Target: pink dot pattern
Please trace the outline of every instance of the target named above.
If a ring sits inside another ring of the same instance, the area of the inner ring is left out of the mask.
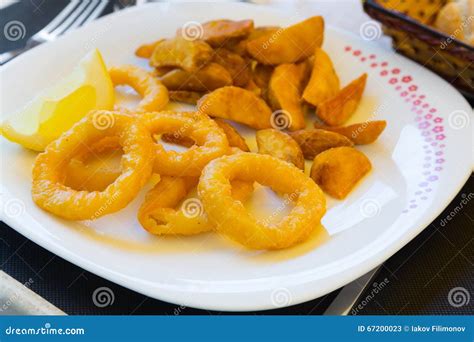
[[[445,162],[444,153],[446,136],[442,118],[437,115],[437,108],[433,107],[426,99],[426,95],[419,92],[419,87],[415,82],[412,75],[404,73],[399,67],[390,65],[387,61],[379,61],[376,54],[364,55],[362,51],[358,49],[354,50],[353,46],[345,46],[344,51],[357,58],[362,63],[367,62],[367,66],[375,71],[380,76],[382,80],[386,81],[410,108],[414,116],[414,120],[424,143],[422,147],[424,153],[422,179],[414,193],[410,194],[410,198],[406,206],[401,212],[407,213],[411,210],[415,209],[424,201],[428,200],[430,193],[433,197],[432,183],[438,181]]]

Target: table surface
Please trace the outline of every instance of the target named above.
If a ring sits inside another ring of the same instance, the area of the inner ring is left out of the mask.
[[[474,201],[464,201],[474,195],[474,176],[471,176],[465,186],[444,212],[437,218],[416,238],[384,263],[373,285],[385,283],[383,290],[376,292],[369,288],[351,313],[364,315],[375,314],[474,314],[474,283]],[[139,294],[94,275],[58,257],[30,241],[1,222],[0,235],[0,268],[22,283],[27,283],[29,288],[69,314],[164,314],[168,315],[191,314],[228,314],[184,307],[156,300]],[[29,37],[48,23],[62,8],[67,1],[62,0],[44,2],[25,1],[0,9],[0,27],[12,20],[20,20],[26,25],[26,35],[24,39],[12,42],[1,36],[0,52],[20,47]],[[328,24],[358,33],[361,25],[369,19],[363,12],[359,1],[312,1],[272,2],[273,6],[309,13],[318,13],[324,16]],[[322,314],[339,291],[335,291],[325,296],[302,304],[286,308],[254,313],[259,314]],[[107,287],[113,292],[114,302],[106,307],[97,307],[92,299],[93,292],[101,287]],[[460,306],[450,304],[453,292],[460,289],[466,293],[469,300]],[[376,43],[390,50],[390,40],[384,36]],[[443,220],[449,215],[453,217],[446,225]],[[112,2],[106,11],[112,11]],[[469,146],[465,153],[469,156]],[[256,1],[266,3],[270,1]]]

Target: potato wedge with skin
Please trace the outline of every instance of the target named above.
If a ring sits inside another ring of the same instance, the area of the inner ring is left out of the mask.
[[[306,126],[301,98],[303,84],[306,76],[305,71],[306,66],[303,62],[299,64],[282,64],[276,67],[272,74],[269,84],[268,91],[268,99],[272,109],[275,110],[282,110],[288,117],[288,124],[286,128],[291,131],[302,129]]]
[[[195,72],[189,72],[179,69],[175,69],[167,73],[159,79],[169,90],[187,90],[201,92],[206,92],[232,84],[232,78],[228,71],[222,66],[216,63],[210,63],[210,64]]]
[[[191,72],[196,71],[211,61],[213,52],[212,48],[205,41],[195,40],[191,41],[177,36],[176,38],[163,40],[157,44],[150,59],[150,65],[154,67],[176,67]]]
[[[213,47],[219,47],[229,40],[239,38],[244,38],[250,34],[254,28],[254,24],[253,20],[245,20],[237,21],[222,19],[224,20],[214,20],[203,23],[200,28],[196,27],[197,30],[202,30],[202,34],[199,38],[205,41]],[[177,36],[183,37],[185,38],[192,35],[191,33],[187,33],[185,29],[191,29],[191,27],[186,27],[184,26],[177,31]]]
[[[135,54],[138,57],[143,58],[147,58],[147,59],[151,57],[155,48],[158,44],[164,40],[165,39],[161,39],[150,43],[141,45],[136,49]]]
[[[297,142],[287,134],[281,131],[274,129],[267,129],[263,130],[256,131],[256,139],[259,153],[263,154],[267,154],[293,164],[302,170],[304,170],[305,162],[303,154]]]
[[[313,54],[316,48],[322,45],[324,34],[324,22],[323,18],[319,16],[315,16],[307,19],[301,22],[286,28],[271,32],[250,41],[246,44],[248,53],[258,61],[264,64],[276,65],[286,63],[293,63],[304,60]]]
[[[311,168],[310,177],[329,195],[338,199],[343,199],[352,191],[355,186],[372,168],[371,163],[367,157],[361,152],[351,147],[339,147],[330,149],[321,153],[315,157]]]
[[[330,126],[339,126],[344,124],[352,115],[356,111],[362,96],[366,83],[367,75],[365,72],[364,74],[349,84],[341,90],[333,97],[319,104],[316,111],[317,116],[326,124]]]
[[[198,100],[205,94],[204,92],[200,92],[184,90],[171,90],[167,93],[169,93],[169,97],[170,101],[180,102],[189,104],[196,105]]]
[[[171,67],[156,67],[158,68],[154,68],[150,73],[155,77],[161,77],[168,73],[169,72],[176,69],[177,68]]]
[[[242,56],[248,55],[247,50],[247,43],[252,40],[260,37],[267,34],[274,33],[281,28],[277,26],[264,26],[260,27],[257,27],[253,30],[251,32],[245,39],[241,39],[225,42],[224,47]]]
[[[340,134],[320,129],[308,129],[304,130],[301,130],[289,133],[290,136],[297,142],[301,149],[304,155],[305,159],[313,159],[317,155],[322,152],[331,148],[339,147],[344,146],[353,146],[354,144],[351,140],[344,136]]]
[[[222,66],[229,72],[231,76],[233,81],[233,85],[242,87],[246,85],[249,81],[251,77],[250,66],[250,61],[246,60],[240,56],[226,49],[222,48],[219,48],[214,51],[214,61]]]
[[[272,112],[264,100],[251,91],[241,88],[232,86],[228,86],[217,89],[201,98],[198,102],[198,109],[200,113],[206,114],[212,117],[227,119],[244,124],[253,128],[258,129],[271,128],[271,120]]]
[[[320,103],[337,95],[340,89],[340,83],[339,78],[336,73],[330,58],[321,48],[317,48],[314,55],[313,66],[310,79],[303,93],[303,99],[314,106],[318,106]]]
[[[254,67],[252,71],[252,76],[255,83],[259,88],[264,89],[268,88],[268,85],[270,81],[274,68],[273,66],[265,65],[257,63]]]
[[[253,79],[250,79],[246,86],[244,87],[243,88],[252,92],[258,96],[263,98],[262,89],[256,85],[256,84]]]
[[[255,86],[259,89],[258,95],[262,97],[266,101],[268,101],[268,88],[271,77],[275,67],[268,65],[264,65],[260,63],[256,63],[252,69],[252,81]],[[248,88],[252,85],[248,84],[246,88]]]
[[[224,132],[228,140],[230,148],[231,147],[236,147],[245,152],[250,152],[250,150],[245,140],[234,127],[222,119],[218,118],[213,119],[217,124]]]
[[[374,142],[380,135],[384,130],[387,124],[385,120],[379,120],[375,121],[367,121],[362,123],[358,123],[346,126],[338,126],[334,127],[321,125],[316,123],[314,124],[314,128],[326,130],[338,133],[345,136],[353,141],[357,145],[361,145],[370,144]]]

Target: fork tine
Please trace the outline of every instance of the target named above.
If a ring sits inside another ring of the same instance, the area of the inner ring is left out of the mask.
[[[78,4],[80,0],[71,0],[69,4],[48,24],[40,31],[50,32],[56,28],[62,21],[70,15]]]
[[[108,3],[108,1],[100,1],[99,5],[96,8],[93,13],[91,13],[89,17],[85,19],[81,26],[97,18],[103,11],[107,5]]]
[[[53,31],[49,32],[50,35],[54,36],[58,36],[68,28],[83,12],[89,5],[90,1],[86,0],[85,1],[81,1],[77,7],[74,10],[61,24],[56,27]]]
[[[91,0],[91,1],[86,9],[75,19],[73,23],[62,32],[59,34],[63,34],[67,31],[72,30],[82,25],[83,25],[84,21],[88,18],[99,4],[100,4],[101,0]]]

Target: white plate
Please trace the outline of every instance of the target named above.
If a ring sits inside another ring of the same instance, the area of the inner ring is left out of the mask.
[[[462,186],[471,172],[472,127],[467,116],[471,109],[465,100],[451,86],[420,66],[399,56],[380,49],[349,34],[328,27],[324,47],[332,57],[344,85],[364,72],[369,74],[367,87],[360,107],[351,121],[358,122],[369,119],[387,119],[388,127],[376,144],[360,148],[372,159],[374,169],[345,201],[328,201],[329,210],[323,221],[329,233],[316,235],[309,241],[292,249],[275,252],[259,252],[249,251],[215,234],[186,238],[158,238],[147,234],[139,225],[135,216],[143,195],[122,211],[97,220],[88,226],[59,219],[37,208],[30,198],[31,168],[35,154],[1,139],[3,220],[22,234],[54,253],[89,271],[129,288],[155,298],[194,307],[221,310],[259,310],[300,303],[323,295],[355,279],[386,260],[419,233],[445,208]],[[105,17],[54,42],[34,49],[6,65],[1,71],[3,117],[25,103],[36,93],[68,72],[83,55],[96,46],[101,50],[109,66],[125,63],[147,64],[132,55],[139,44],[175,34],[177,28],[190,21],[200,22],[218,18],[244,19],[253,17],[257,25],[286,25],[299,21],[301,17],[261,7],[231,3],[212,5],[203,10],[203,4],[156,4],[132,9]]]

